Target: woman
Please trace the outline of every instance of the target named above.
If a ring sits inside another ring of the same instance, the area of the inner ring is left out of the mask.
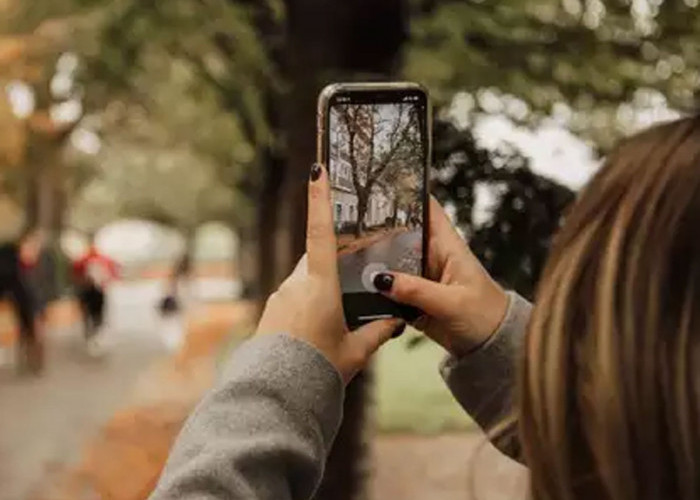
[[[536,499],[696,499],[700,494],[700,359],[700,236],[700,116],[655,127],[628,140],[618,147],[575,205],[557,239],[539,289],[526,343],[518,390],[519,437]]]
[[[508,294],[492,281],[450,225],[438,204],[431,202],[429,280],[394,273],[378,275],[374,285],[390,297],[425,310],[424,331],[451,353],[442,371],[453,394],[483,428],[502,430],[497,444],[526,463],[531,472],[530,493],[535,499],[692,499],[700,495],[700,446],[697,429],[699,378],[695,372],[700,322],[700,239],[694,235],[700,225],[700,119],[685,119],[644,132],[622,144],[581,196],[556,241],[538,293],[537,305],[530,320],[530,306],[515,294]],[[183,429],[153,498],[211,498],[310,499],[322,475],[324,460],[340,422],[343,386],[400,324],[395,321],[374,322],[349,335],[344,332],[337,272],[328,181],[322,168],[313,167],[309,189],[308,256],[268,302],[255,337],[235,353],[220,386],[204,399]],[[514,410],[510,392],[515,387]]]
[[[190,252],[186,250],[178,260],[175,265],[167,283],[166,294],[157,306],[161,319],[160,329],[165,346],[171,351],[179,350],[184,341],[186,326],[186,310],[189,300],[189,291],[192,263]]]
[[[92,356],[102,356],[105,352],[105,347],[101,337],[108,305],[107,294],[108,285],[119,278],[120,271],[117,262],[101,252],[97,247],[94,236],[91,237],[87,251],[73,263],[73,278],[83,318],[84,330],[84,336],[88,353]]]

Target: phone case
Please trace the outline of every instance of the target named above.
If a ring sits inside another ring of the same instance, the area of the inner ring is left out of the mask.
[[[319,94],[317,113],[317,162],[328,168],[327,162],[328,154],[326,137],[329,132],[327,129],[331,98],[338,93],[375,91],[408,90],[420,90],[428,96],[427,90],[419,84],[410,82],[372,82],[370,83],[337,83],[329,85]],[[427,195],[429,189],[428,166],[426,166],[425,173],[426,199],[424,203],[423,218],[424,223],[423,246],[422,275],[426,276],[428,255],[428,231],[427,226],[429,206]],[[426,111],[427,149],[426,153],[428,163],[432,157],[432,111],[429,97],[426,101],[427,106]],[[402,316],[409,321],[417,319],[422,313],[416,309],[406,307]],[[346,315],[346,319],[350,328],[359,327],[363,322],[354,321]]]

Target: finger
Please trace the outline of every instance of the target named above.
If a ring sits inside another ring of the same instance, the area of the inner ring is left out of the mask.
[[[331,273],[337,273],[337,260],[336,240],[334,232],[329,180],[326,169],[316,163],[311,169],[310,180],[308,188],[308,210],[306,246],[308,258],[308,271],[313,274],[327,275]]]
[[[438,280],[442,273],[442,270],[451,256],[461,258],[465,255],[471,255],[471,250],[467,244],[457,231],[444,209],[436,199],[432,195],[430,199],[429,222],[428,276],[433,279]]]
[[[398,319],[386,319],[372,322],[364,325],[347,336],[347,341],[352,345],[351,349],[355,350],[360,353],[362,364],[366,363],[369,359],[383,344],[389,340],[400,330],[402,331],[405,326],[405,321]]]
[[[379,273],[375,276],[373,284],[382,294],[397,302],[417,307],[429,316],[440,317],[454,310],[455,290],[449,286],[413,275],[393,272],[391,273]]]
[[[436,199],[430,195],[429,223],[430,225],[430,236],[447,242],[453,245],[459,244],[460,246],[464,244],[464,242],[455,228],[452,222],[444,209]]]
[[[284,289],[289,287],[300,280],[304,278],[308,275],[308,257],[306,252],[300,259],[297,263],[293,271],[284,281],[280,286],[279,289]]]
[[[305,277],[308,273],[308,254],[305,253],[300,259],[297,263],[290,277],[298,278],[301,277]]]

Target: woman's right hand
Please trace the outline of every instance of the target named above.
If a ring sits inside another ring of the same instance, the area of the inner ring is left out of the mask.
[[[425,313],[416,326],[458,358],[468,353],[486,341],[497,329],[505,315],[508,304],[508,298],[504,290],[493,280],[456,231],[440,204],[431,196],[429,214],[429,243],[427,279],[412,275],[394,272],[378,274],[374,280],[375,287],[388,297],[398,302],[418,307]]]

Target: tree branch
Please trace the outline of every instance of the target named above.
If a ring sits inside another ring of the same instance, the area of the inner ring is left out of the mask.
[[[396,135],[402,127],[403,116],[406,108],[404,104],[399,104],[399,114],[389,137],[390,149],[378,168],[372,173],[373,175],[369,178],[367,184],[369,187],[377,181],[386,170],[398,151],[405,141],[411,128],[411,122],[405,124],[397,141],[396,139]]]
[[[356,108],[354,115],[352,115],[352,125],[351,122],[351,114],[348,106],[341,112],[341,116],[343,119],[344,124],[345,123],[348,135],[348,156],[351,169],[353,184],[357,193],[359,194],[362,187],[360,183],[357,171],[358,168],[357,161],[355,154],[355,141],[357,122],[357,117],[358,113]]]

